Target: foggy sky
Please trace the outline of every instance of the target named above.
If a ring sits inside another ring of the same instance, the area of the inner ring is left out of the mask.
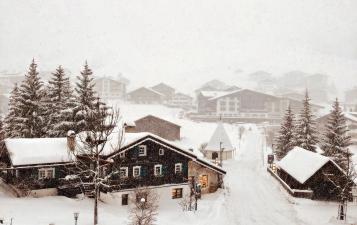
[[[161,80],[173,85],[178,85],[181,90],[187,91],[201,83],[213,78],[220,78],[224,81],[241,86],[241,76],[257,70],[264,70],[279,75],[284,72],[297,69],[312,73],[326,73],[333,76],[339,87],[349,87],[356,83],[357,69],[357,1],[353,0],[197,0],[188,1],[176,0],[137,0],[79,1],[68,0],[60,1],[53,0],[31,1],[0,0],[0,70],[19,71],[26,70],[33,56],[38,61],[40,70],[52,70],[60,64],[78,74],[86,58],[96,75],[114,75],[120,72],[131,80],[132,88],[141,85],[151,85]],[[235,73],[239,68],[243,73]]]

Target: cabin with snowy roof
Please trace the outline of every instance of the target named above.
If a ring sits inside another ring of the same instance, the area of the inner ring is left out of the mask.
[[[289,192],[296,197],[308,197],[313,199],[330,200],[335,199],[338,193],[331,181],[329,180],[329,176],[336,176],[343,175],[344,171],[333,161],[327,157],[317,153],[309,151],[299,147],[294,147],[288,154],[277,163],[277,174],[283,184],[288,186]]]
[[[119,192],[126,196],[133,188],[146,186],[166,188],[170,194],[169,198],[182,198],[185,194],[189,194],[192,187],[196,188],[201,194],[213,192],[221,185],[225,171],[220,167],[206,160],[199,157],[193,152],[154,134],[146,132],[134,133],[126,133],[121,137],[118,132],[114,132],[109,138],[100,157],[104,162],[111,162],[104,166],[101,172],[104,175],[114,172],[112,177],[107,181],[109,185],[102,187],[101,192]],[[74,196],[83,192],[90,193],[91,184],[89,180],[84,183],[76,179],[68,179],[76,174],[75,155],[70,151],[75,151],[82,144],[77,136],[69,132],[68,138],[8,138],[0,148],[0,177],[13,188],[19,190],[29,190],[36,193],[51,191],[52,194],[57,194],[68,196]],[[119,149],[112,148],[120,143]]]
[[[207,145],[204,150],[204,154],[206,158],[212,160],[216,161],[232,159],[235,149],[232,144],[229,136],[228,135],[222,122],[219,122],[216,128]]]

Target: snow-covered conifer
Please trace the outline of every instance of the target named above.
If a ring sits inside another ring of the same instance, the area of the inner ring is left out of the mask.
[[[19,120],[20,116],[20,110],[19,106],[20,102],[20,92],[18,87],[16,83],[10,95],[9,102],[8,107],[9,105],[9,110],[4,120],[4,124],[5,136],[8,137],[21,137]]]
[[[97,101],[96,94],[94,88],[94,83],[92,75],[92,71],[86,62],[80,76],[77,76],[78,81],[77,81],[75,90],[76,92],[76,104],[75,111],[76,131],[78,132],[83,131],[88,129],[88,119],[91,117],[87,114],[93,113],[91,112],[96,109],[96,99]]]
[[[288,108],[289,109],[287,109],[281,125],[280,130],[276,139],[276,144],[275,153],[278,159],[279,160],[285,156],[294,146],[294,132],[293,134],[294,128],[294,116],[291,109],[290,104]]]
[[[347,152],[348,148],[351,143],[351,137],[347,134],[348,130],[345,117],[341,109],[341,108],[337,98],[333,105],[331,112],[328,117],[328,121],[326,125],[326,130],[323,137],[321,146],[324,151],[324,155],[329,157],[337,163],[341,168],[346,169],[347,165],[347,162],[351,156],[350,152],[347,156],[348,150]]]
[[[37,65],[33,59],[30,65],[29,70],[25,76],[25,79],[22,83],[19,89],[20,93],[19,102],[19,110],[20,114],[18,118],[19,120],[19,128],[20,136],[28,138],[41,137],[45,134],[44,130],[45,124],[44,112],[43,97],[44,92],[43,89],[43,83],[40,78],[37,69]]]
[[[52,77],[47,88],[48,89],[47,104],[47,115],[49,115],[48,128],[47,135],[51,137],[62,137],[66,135],[67,131],[73,129],[74,123],[73,114],[74,102],[74,98],[72,89],[70,83],[69,77],[67,77],[63,68],[60,65],[53,74],[52,72]]]
[[[296,124],[295,135],[295,145],[310,151],[315,151],[316,147],[315,146],[317,143],[316,129],[315,124],[314,117],[311,111],[311,106],[310,99],[308,93],[306,89],[305,98],[303,101],[303,108],[300,113]]]

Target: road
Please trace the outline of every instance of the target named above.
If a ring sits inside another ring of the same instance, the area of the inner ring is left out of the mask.
[[[285,194],[281,190],[279,186],[267,172],[263,164],[262,151],[262,146],[263,136],[258,128],[253,126],[251,130],[246,130],[241,147],[236,156],[236,159],[228,162],[225,165],[227,171],[227,175],[225,179],[225,183],[229,191],[226,197],[226,211],[229,218],[230,224],[235,224],[248,225],[252,224],[269,225],[283,225],[304,224],[296,218],[298,217],[292,205],[288,200]]]

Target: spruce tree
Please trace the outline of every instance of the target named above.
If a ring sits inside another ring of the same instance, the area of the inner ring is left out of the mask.
[[[275,153],[277,157],[278,161],[279,160],[285,156],[294,146],[294,132],[293,134],[294,128],[294,116],[291,109],[290,104],[287,110],[284,117],[282,122],[280,130],[276,139],[276,144]]]
[[[16,83],[14,87],[11,92],[9,100],[9,110],[4,120],[4,124],[5,136],[11,138],[17,137],[21,137],[22,136],[20,130],[20,106],[19,108],[20,102],[20,92],[18,87]]]
[[[347,134],[348,130],[346,123],[346,119],[342,111],[339,103],[337,97],[333,105],[333,108],[328,116],[328,121],[326,125],[326,131],[322,140],[322,146],[321,146],[324,151],[324,155],[327,156],[336,162],[341,168],[346,169],[348,161],[352,154],[348,152],[348,148],[351,143],[351,137]]]
[[[92,71],[86,62],[80,76],[77,76],[77,81],[75,90],[76,92],[76,106],[74,112],[74,117],[76,124],[76,131],[78,132],[88,130],[90,129],[88,124],[92,124],[87,121],[91,119],[91,115],[96,108],[97,99],[95,95],[96,95],[94,88],[95,85],[93,79],[92,75]]]
[[[67,77],[63,68],[60,65],[53,74],[52,72],[52,77],[47,88],[48,89],[47,104],[47,115],[49,115],[48,128],[47,135],[51,137],[64,137],[68,130],[72,130],[74,125],[73,108],[75,107],[74,102],[73,92],[70,83],[69,77]]]
[[[303,108],[300,113],[297,122],[295,132],[295,145],[305,149],[311,151],[315,152],[316,147],[315,146],[317,143],[316,129],[315,124],[314,117],[311,111],[311,105],[310,100],[308,93],[306,89],[305,98],[303,101]]]
[[[28,71],[26,75],[25,74],[25,79],[22,83],[20,87],[19,109],[20,111],[19,119],[20,125],[19,131],[22,137],[29,138],[42,137],[45,133],[44,129],[46,124],[45,124],[43,98],[44,93],[43,88],[43,83],[40,79],[39,74],[37,70],[37,65],[33,59]]]

